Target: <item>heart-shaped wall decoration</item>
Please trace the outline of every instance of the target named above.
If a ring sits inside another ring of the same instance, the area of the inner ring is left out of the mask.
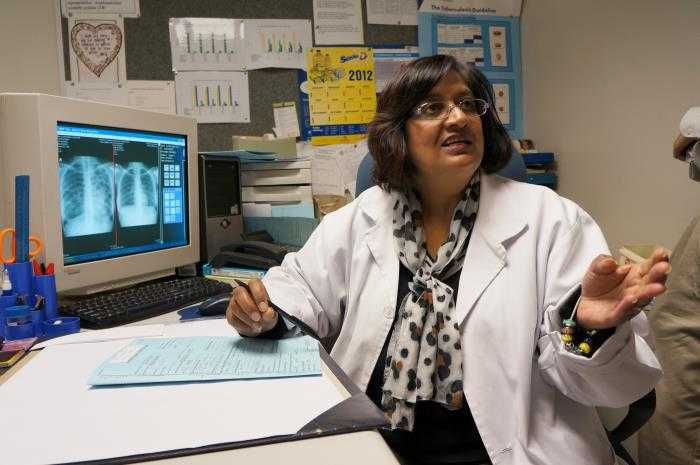
[[[82,22],[74,25],[71,31],[71,45],[79,60],[93,73],[99,78],[102,73],[116,57],[121,49],[123,36],[119,27],[114,24],[105,23],[95,26],[91,24]]]

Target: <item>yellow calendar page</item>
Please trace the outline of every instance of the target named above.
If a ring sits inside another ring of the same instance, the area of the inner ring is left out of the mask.
[[[376,102],[374,59],[371,48],[322,47],[309,49],[307,57],[310,115],[310,122],[312,126],[324,125],[365,124],[371,121],[375,114]]]

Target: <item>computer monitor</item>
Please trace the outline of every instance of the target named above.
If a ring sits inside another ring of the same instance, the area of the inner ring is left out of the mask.
[[[199,262],[199,236],[196,122],[193,118],[151,112],[93,102],[39,94],[0,94],[0,227],[11,226],[14,222],[14,175],[30,174],[30,234],[37,236],[45,243],[41,261],[54,263],[58,291],[67,294],[90,293],[119,287],[172,274],[177,267]]]

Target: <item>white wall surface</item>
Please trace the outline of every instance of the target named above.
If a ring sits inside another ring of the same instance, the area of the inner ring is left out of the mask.
[[[559,192],[583,206],[599,223],[615,253],[621,244],[657,243],[672,248],[693,216],[700,214],[700,184],[688,179],[688,165],[671,158],[671,147],[681,117],[689,106],[700,104],[700,0],[525,0],[522,17],[522,46],[526,137],[533,139],[538,149],[555,151],[558,158]]]
[[[53,0],[1,0],[0,5],[0,92],[39,92],[59,95],[59,81],[56,26]]]

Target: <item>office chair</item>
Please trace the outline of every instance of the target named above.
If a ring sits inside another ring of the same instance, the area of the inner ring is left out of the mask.
[[[628,412],[619,425],[610,431],[606,431],[610,442],[616,454],[623,459],[630,465],[636,465],[636,463],[621,443],[626,440],[638,431],[649,419],[654,413],[656,401],[655,391],[653,390],[642,398],[630,404]],[[356,197],[365,190],[375,185],[372,175],[374,160],[369,152],[363,159],[358,168],[356,183]],[[517,150],[513,149],[512,155],[508,164],[496,174],[512,179],[525,182],[527,178],[525,165],[522,156]]]
[[[527,178],[526,167],[521,154],[513,148],[511,157],[507,165],[496,173],[502,176],[515,180],[525,182]],[[375,185],[374,181],[372,177],[372,173],[374,166],[374,160],[370,153],[367,153],[363,159],[357,170],[356,189],[356,197],[365,190]]]
[[[655,390],[652,390],[642,398],[629,405],[629,409],[627,414],[618,425],[611,431],[607,431],[608,438],[611,443],[616,454],[623,459],[630,465],[636,465],[636,463],[621,443],[638,431],[651,417],[655,411],[656,401]]]

